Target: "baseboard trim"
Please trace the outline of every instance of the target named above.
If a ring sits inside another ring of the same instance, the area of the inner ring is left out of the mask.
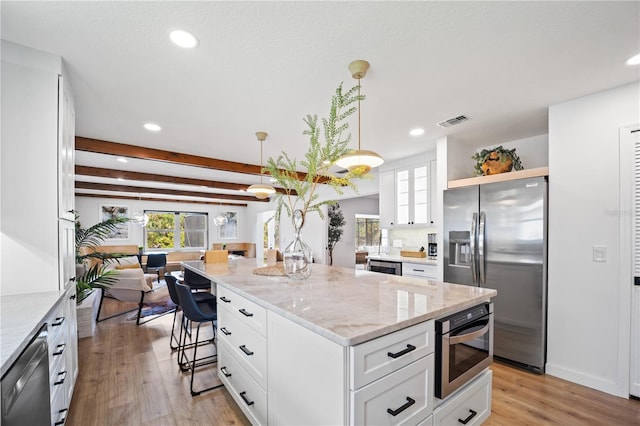
[[[546,363],[546,374],[597,390],[616,396],[618,396],[618,387],[616,382],[580,372],[561,366],[550,363]]]

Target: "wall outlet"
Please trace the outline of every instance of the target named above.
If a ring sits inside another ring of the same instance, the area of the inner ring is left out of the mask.
[[[596,262],[606,262],[607,260],[607,253],[606,251],[607,247],[603,245],[594,245],[593,248],[593,261]]]

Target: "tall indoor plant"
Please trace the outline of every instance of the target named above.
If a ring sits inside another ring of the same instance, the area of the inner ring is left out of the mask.
[[[75,235],[75,253],[77,269],[76,280],[76,285],[77,303],[79,304],[96,288],[104,288],[115,283],[117,279],[118,270],[107,270],[103,262],[105,259],[115,259],[130,255],[119,253],[107,253],[96,251],[96,248],[101,245],[108,236],[117,229],[120,224],[130,221],[130,219],[121,217],[111,218],[98,223],[86,229],[81,226],[77,212],[76,212]]]
[[[328,233],[328,243],[327,247],[329,254],[329,265],[332,265],[333,261],[333,252],[335,245],[339,242],[344,231],[343,228],[346,223],[346,221],[338,203],[336,203],[328,207],[328,211],[327,213],[329,218]]]
[[[269,158],[264,168],[284,191],[273,195],[277,203],[276,212],[276,221],[280,220],[282,209],[293,219],[296,236],[294,240],[283,252],[285,271],[289,277],[296,279],[306,279],[310,275],[313,258],[310,250],[300,238],[300,230],[304,223],[305,216],[310,212],[316,212],[323,218],[322,206],[335,204],[335,200],[321,200],[316,192],[320,184],[328,185],[339,194],[343,194],[343,188],[348,187],[357,192],[353,179],[363,177],[368,171],[363,168],[356,168],[339,177],[329,172],[336,161],[351,152],[349,145],[351,135],[346,119],[357,111],[355,104],[365,96],[358,94],[358,84],[344,93],[342,83],[337,88],[332,98],[328,117],[322,118],[320,124],[317,115],[308,115],[304,118],[307,128],[302,134],[309,137],[309,147],[303,160],[299,162],[283,152],[276,158]],[[307,173],[302,179],[298,177],[299,167]]]

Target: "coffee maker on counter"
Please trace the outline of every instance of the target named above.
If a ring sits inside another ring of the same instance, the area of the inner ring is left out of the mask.
[[[428,245],[427,254],[428,258],[433,259],[437,259],[437,234],[435,233],[428,233]]]

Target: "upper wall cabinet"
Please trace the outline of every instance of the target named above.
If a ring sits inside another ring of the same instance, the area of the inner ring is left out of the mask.
[[[72,93],[71,95],[70,86],[65,80],[63,76],[59,76],[58,81],[58,99],[59,103],[58,108],[58,177],[58,217],[69,220],[74,220],[75,196],[74,191],[75,183],[75,114]]]
[[[14,294],[61,289],[70,283],[54,278],[62,275],[59,270],[68,266],[59,264],[59,259],[73,260],[73,253],[61,253],[61,250],[73,250],[73,241],[59,245],[59,240],[73,237],[61,229],[73,228],[74,188],[74,134],[75,120],[70,85],[64,79],[62,57],[2,40],[1,45],[1,136],[0,175],[2,247],[1,294]],[[39,280],[25,280],[25,271],[38,271]]]
[[[380,173],[380,192],[379,196],[380,204],[380,222],[382,228],[399,227],[419,225],[432,225],[435,212],[433,208],[433,203],[435,186],[436,162],[432,160],[419,164],[397,168]]]

